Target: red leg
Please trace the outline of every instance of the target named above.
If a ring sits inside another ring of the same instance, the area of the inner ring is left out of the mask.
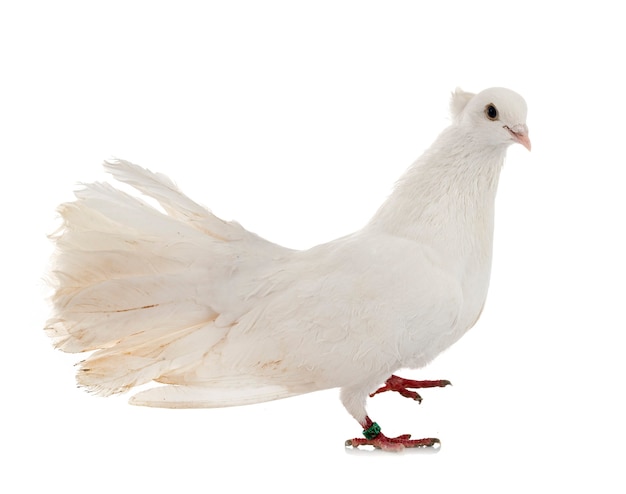
[[[405,379],[394,375],[393,375],[384,383],[386,384],[370,395],[370,398],[377,394],[388,391],[395,391],[405,397],[410,398],[421,403],[422,399],[418,393],[409,389],[410,388],[417,389],[437,387],[444,387],[451,384],[449,380],[421,381]]]
[[[363,434],[366,438],[356,438],[346,441],[346,446],[356,447],[368,445],[378,449],[397,452],[401,451],[405,448],[426,447],[431,447],[440,444],[439,438],[428,438],[413,440],[410,439],[410,433],[393,438],[386,437],[380,430],[380,427],[367,416],[365,423],[361,424],[364,430]]]

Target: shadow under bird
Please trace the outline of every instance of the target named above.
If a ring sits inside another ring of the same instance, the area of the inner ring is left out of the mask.
[[[526,123],[527,107],[521,95],[504,88],[491,88],[474,95],[457,89],[451,99],[452,122],[398,181],[392,193],[362,230],[307,250],[292,250],[267,241],[234,222],[225,222],[183,194],[168,178],[125,161],[106,162],[103,167],[116,178],[159,202],[164,212],[106,183],[93,183],[76,192],[76,200],[58,207],[64,223],[53,237],[56,247],[51,267],[53,312],[45,328],[57,348],[67,352],[93,352],[78,366],[77,383],[98,395],[112,395],[152,381],[164,384],[140,392],[129,398],[132,404],[168,408],[220,407],[258,403],[338,386],[343,405],[362,427],[364,437],[346,441],[348,447],[370,446],[387,450],[438,445],[438,438],[411,439],[409,435],[386,437],[366,412],[367,397],[388,390],[421,401],[416,389],[445,386],[450,382],[406,380],[394,374],[400,368],[421,368],[461,337],[478,320],[486,298],[491,269],[495,195],[507,147],[516,142],[531,150]]]

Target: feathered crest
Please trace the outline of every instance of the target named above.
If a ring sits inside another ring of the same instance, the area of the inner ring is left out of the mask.
[[[476,94],[463,91],[461,88],[457,87],[451,96],[450,105],[450,110],[452,118],[456,120],[465,107],[469,101]]]

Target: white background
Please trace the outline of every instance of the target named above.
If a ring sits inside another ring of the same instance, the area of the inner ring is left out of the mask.
[[[624,26],[616,2],[311,2],[40,2],[3,2],[0,11],[0,160],[2,167],[2,421],[2,492],[255,492],[392,491],[423,492],[566,492],[575,487],[595,492],[624,492],[624,319],[625,129]],[[361,433],[332,390],[271,403],[230,409],[178,411],[128,407],[126,397],[99,399],[74,388],[72,364],[81,357],[54,352],[42,329],[48,314],[43,276],[52,248],[45,235],[56,228],[55,206],[69,199],[77,181],[106,180],[99,163],[115,155],[169,175],[193,198],[267,238],[291,247],[305,248],[360,228],[388,193],[394,181],[447,123],[448,94],[458,85],[474,92],[497,84],[517,90],[527,99],[533,152],[511,147],[498,194],[494,268],[489,300],[479,325],[426,369],[405,372],[408,377],[452,380],[454,387],[424,391],[422,406],[395,395],[372,399],[369,413],[390,434],[437,435],[443,442],[439,453],[348,454],[342,442]]]

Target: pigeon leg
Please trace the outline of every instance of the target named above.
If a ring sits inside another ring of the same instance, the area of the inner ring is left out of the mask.
[[[441,444],[438,438],[410,439],[411,435],[407,434],[392,438],[385,436],[381,431],[380,427],[367,416],[365,422],[361,424],[364,430],[363,431],[364,438],[356,438],[346,441],[345,445],[357,448],[360,446],[372,446],[377,449],[394,452],[400,452],[406,448],[427,447],[431,447]]]
[[[431,381],[425,380],[421,381],[415,380],[405,379],[395,375],[393,375],[384,383],[386,384],[371,394],[370,393],[370,398],[377,394],[388,391],[395,391],[405,397],[410,398],[421,403],[422,397],[416,392],[409,389],[409,388],[416,389],[439,387],[444,387],[451,384],[449,380],[437,380]]]

